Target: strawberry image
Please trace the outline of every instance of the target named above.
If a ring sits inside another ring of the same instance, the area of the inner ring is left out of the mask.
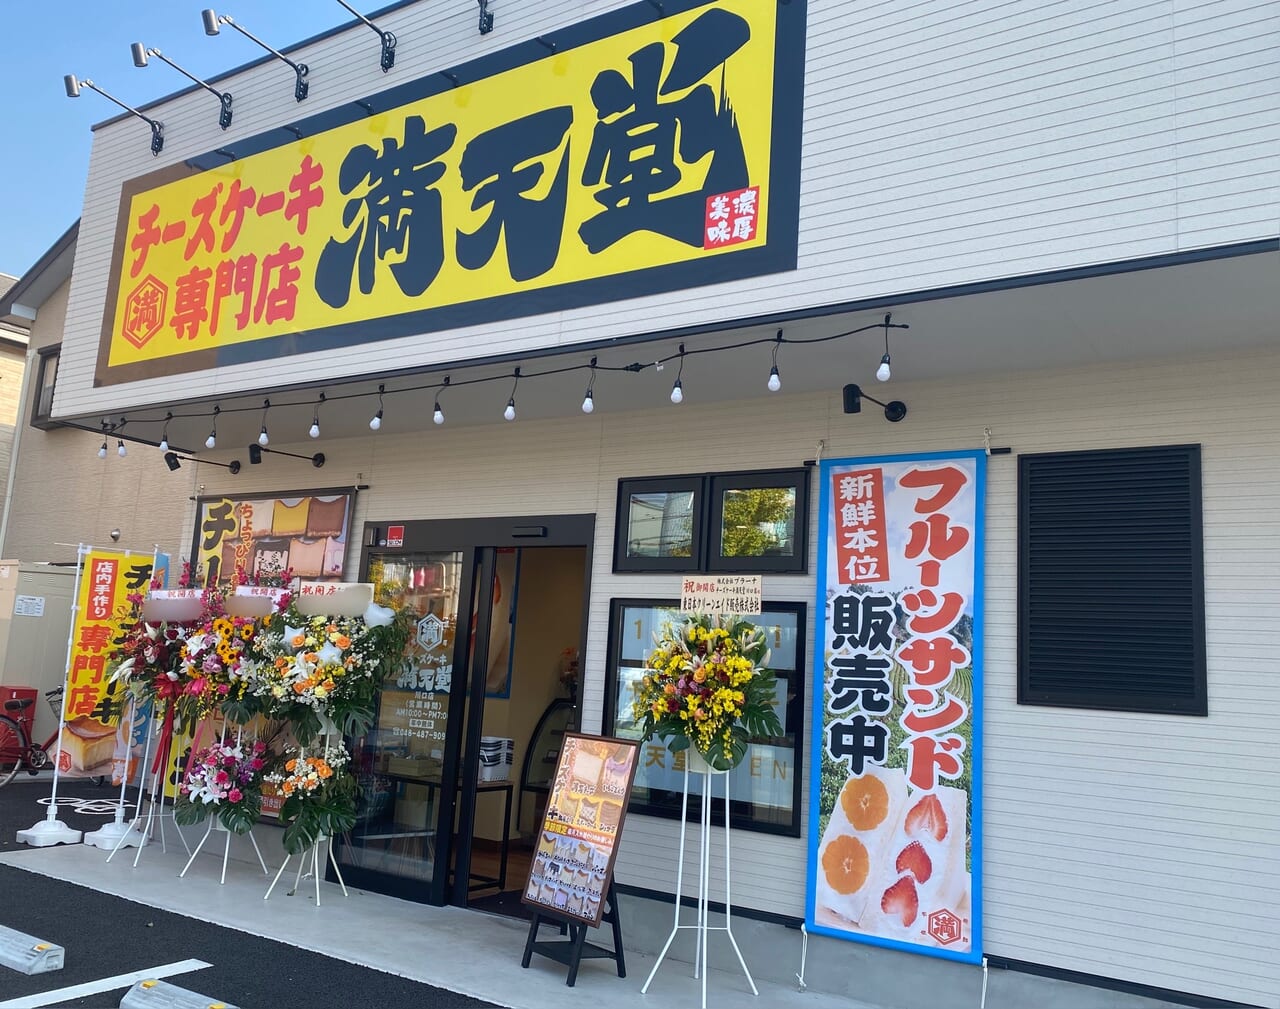
[[[915,884],[910,877],[904,876],[885,891],[881,900],[882,911],[887,915],[898,916],[904,926],[910,926],[919,915],[919,899]]]
[[[898,854],[895,864],[895,870],[900,874],[910,873],[918,883],[924,883],[929,880],[933,872],[932,862],[928,854],[917,840],[909,844]]]
[[[935,794],[927,794],[908,811],[905,821],[905,832],[911,836],[920,836],[926,833],[938,841],[944,840],[948,832],[947,818],[941,803]]]

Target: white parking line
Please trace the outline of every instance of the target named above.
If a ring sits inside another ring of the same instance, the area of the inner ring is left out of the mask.
[[[160,979],[213,966],[212,964],[196,959],[188,959],[140,971],[136,971],[81,984],[21,997],[0,1003],[0,1009],[34,1009],[121,988],[128,988],[138,981],[149,979]]]

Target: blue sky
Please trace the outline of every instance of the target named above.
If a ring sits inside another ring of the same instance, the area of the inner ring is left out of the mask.
[[[146,69],[134,68],[128,47],[136,40],[155,48],[204,80],[265,54],[247,38],[227,29],[215,39],[203,34],[200,13],[210,0],[47,0],[43,3],[6,4],[4,40],[0,47],[0,93],[3,97],[4,154],[0,158],[0,195],[4,208],[0,239],[0,272],[21,276],[80,215],[91,144],[91,126],[121,111],[106,99],[86,89],[76,101],[65,97],[62,78],[67,72],[89,79],[134,108],[190,84],[175,70],[153,59]],[[278,50],[352,19],[336,0],[231,0],[227,7],[212,4],[219,14],[227,14]],[[367,0],[351,4],[366,13],[386,5],[387,0]],[[138,122],[140,145],[148,142],[146,126]],[[216,114],[216,101],[210,95],[211,113]]]

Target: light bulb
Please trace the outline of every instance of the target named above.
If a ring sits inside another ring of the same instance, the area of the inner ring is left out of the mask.
[[[313,422],[308,432],[309,436],[314,439],[320,437],[320,428],[317,420],[313,418]]]
[[[257,440],[259,444],[264,447],[269,444],[269,437],[265,424],[262,428]]]
[[[380,407],[371,419],[369,423],[370,430],[378,431],[382,425],[383,410]]]
[[[514,398],[511,398],[506,407],[503,414],[505,420],[510,421],[514,421],[516,417],[516,412]]]
[[[589,414],[594,411],[593,391],[589,389],[584,398],[581,409],[584,414]]]
[[[879,366],[876,372],[876,378],[880,381],[887,381],[891,378],[890,361],[890,355],[886,352],[882,358]]]
[[[127,450],[125,444],[121,438],[118,442],[117,455],[123,459],[127,454]]]
[[[445,421],[445,416],[438,401],[434,404],[433,421],[436,425],[442,425]]]
[[[205,442],[206,448],[211,449],[215,448],[216,444],[216,431],[211,431]]]
[[[158,447],[162,453],[169,451],[169,444],[167,440],[167,435],[163,435]]]
[[[100,459],[105,459],[107,455],[108,449],[108,445],[105,439],[100,447],[97,454]]]
[[[682,381],[678,378],[673,386],[670,396],[670,399],[673,404],[680,404],[683,400]]]
[[[771,367],[767,383],[767,387],[769,391],[774,392],[779,391],[781,387],[781,382],[777,366],[775,365]]]

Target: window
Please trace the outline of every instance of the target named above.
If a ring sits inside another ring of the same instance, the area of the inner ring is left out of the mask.
[[[51,416],[55,388],[60,355],[60,345],[38,350],[39,359],[36,365],[36,377],[30,425],[45,429],[55,426]]]
[[[1200,454],[1198,445],[1020,456],[1019,462],[1018,703],[1196,715],[1207,715]]]
[[[770,668],[777,674],[777,709],[784,733],[781,737],[753,740],[742,763],[729,776],[731,826],[735,828],[799,837],[800,833],[800,785],[804,723],[804,603],[763,603],[763,615],[746,618],[770,635]],[[654,647],[654,636],[666,622],[683,622],[677,600],[615,599],[611,604],[608,666],[606,670],[604,734],[637,740],[640,734],[631,708],[636,686],[646,671],[647,660]],[[669,818],[680,817],[684,775],[684,754],[672,754],[661,740],[655,739],[643,745],[629,804],[630,812]],[[702,780],[700,775],[690,775],[690,816],[696,816]],[[723,795],[717,784],[712,814],[714,822],[723,823]]]
[[[807,563],[808,489],[809,470],[801,469],[620,480],[619,485],[614,571],[724,572],[729,573],[772,572],[804,573]]]

